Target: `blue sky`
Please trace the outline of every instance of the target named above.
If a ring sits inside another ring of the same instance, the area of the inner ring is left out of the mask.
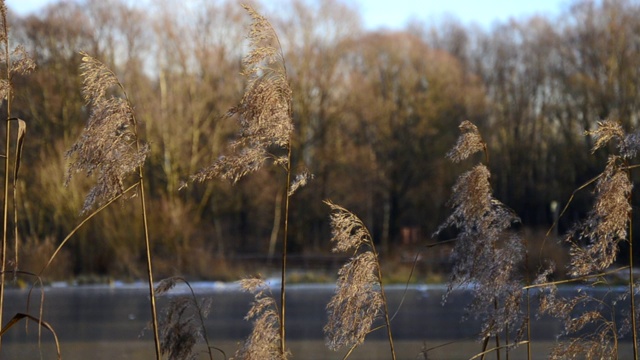
[[[402,27],[408,19],[413,18],[427,21],[436,19],[446,14],[452,15],[466,23],[474,22],[484,26],[489,26],[495,21],[505,21],[512,17],[518,18],[535,14],[539,14],[552,16],[559,13],[567,5],[569,0],[539,0],[531,1],[509,0],[385,0],[359,0],[358,3],[363,15],[367,28],[389,27],[394,28]],[[41,7],[54,0],[5,0],[8,7],[22,15]]]

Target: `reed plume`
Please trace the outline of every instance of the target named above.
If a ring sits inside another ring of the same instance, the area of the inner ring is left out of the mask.
[[[558,337],[560,341],[552,348],[549,358],[553,360],[568,359],[613,359],[617,357],[619,330],[615,321],[615,302],[610,302],[610,297],[604,296],[600,298],[596,297],[587,290],[580,289],[576,295],[569,297],[563,297],[558,294],[558,289],[556,285],[547,285],[549,275],[555,270],[552,265],[546,270],[542,272],[534,283],[544,285],[541,290],[538,310],[540,314],[547,314],[562,320],[563,328]]]
[[[293,129],[291,101],[292,101],[292,92],[288,82],[283,54],[277,34],[268,20],[248,5],[242,5],[253,19],[248,36],[251,50],[244,58],[242,75],[247,78],[247,87],[239,104],[228,111],[227,116],[236,118],[240,128],[237,138],[229,144],[230,153],[219,157],[211,166],[204,168],[191,177],[193,181],[203,181],[218,178],[226,179],[235,183],[246,175],[259,169],[266,160],[271,159],[277,164],[289,169],[289,157],[274,154],[271,150],[275,148],[286,149],[290,148],[290,139]]]
[[[453,267],[444,301],[454,289],[467,285],[473,290],[473,300],[466,310],[468,314],[483,319],[483,326],[480,333],[481,338],[497,337],[503,331],[518,329],[523,323],[523,317],[520,308],[522,294],[518,269],[523,258],[524,248],[522,241],[518,235],[509,231],[513,223],[519,222],[518,216],[502,202],[494,198],[490,182],[490,171],[485,165],[479,164],[462,174],[454,184],[449,204],[453,210],[449,216],[439,227],[433,236],[436,236],[446,229],[454,227],[457,231],[455,245],[451,255]],[[486,146],[481,137],[477,127],[468,120],[459,125],[462,134],[453,148],[446,156],[454,162],[460,162],[481,151],[486,152]]]
[[[483,140],[476,125],[468,121],[463,121],[459,126],[461,133],[456,144],[445,156],[455,163],[462,161],[474,154],[481,151],[486,151],[486,145]]]
[[[254,300],[249,311],[244,319],[248,321],[253,321],[253,326],[251,334],[245,341],[243,345],[236,353],[233,359],[240,360],[260,360],[264,359],[275,360],[283,360],[288,358],[288,352],[280,352],[281,335],[280,331],[281,325],[277,304],[270,292],[269,286],[261,278],[248,278],[240,281],[242,290],[254,294]]]
[[[564,322],[563,340],[552,350],[551,358],[560,359],[569,357],[591,359],[617,358],[618,338],[625,332],[630,331],[633,336],[634,356],[637,360],[637,343],[636,316],[629,315],[627,324],[617,324],[615,318],[615,305],[629,296],[629,310],[626,314],[636,314],[635,301],[635,286],[633,276],[633,244],[630,240],[631,216],[632,207],[630,202],[633,185],[629,176],[628,160],[635,156],[640,145],[640,138],[637,133],[627,134],[618,122],[609,120],[598,123],[597,129],[585,133],[595,139],[592,153],[614,142],[618,155],[610,155],[603,171],[595,180],[595,201],[585,220],[576,223],[564,240],[569,244],[570,264],[568,270],[571,281],[585,283],[589,287],[599,285],[611,286],[606,277],[608,268],[617,260],[620,242],[628,241],[630,249],[628,291],[617,299],[608,294],[602,295],[579,289],[577,296],[566,298],[557,295],[557,286],[547,280],[551,270],[542,274],[538,281],[542,288],[540,296],[540,312],[560,318]],[[585,331],[588,325],[591,330]]]
[[[212,348],[209,344],[204,321],[208,316],[212,302],[210,297],[199,302],[194,291],[190,284],[184,279],[180,277],[172,277],[160,281],[156,287],[155,291],[157,296],[167,295],[180,281],[186,284],[190,292],[190,296],[173,296],[164,310],[159,320],[159,333],[161,344],[161,350],[163,355],[167,355],[169,360],[189,360],[197,358],[197,354],[194,350],[199,341],[205,341],[208,349],[209,358],[213,360]]]
[[[243,75],[248,79],[245,92],[239,104],[228,111],[227,116],[236,118],[240,129],[235,140],[229,144],[229,152],[221,156],[211,165],[191,176],[191,180],[200,182],[217,178],[228,180],[235,184],[246,175],[259,170],[267,160],[271,160],[274,165],[281,166],[286,172],[284,219],[281,272],[280,335],[280,354],[285,357],[286,349],[286,279],[288,230],[290,198],[299,187],[304,185],[312,176],[307,172],[302,172],[292,180],[291,160],[292,156],[291,139],[293,131],[292,108],[292,91],[288,82],[286,65],[282,48],[277,33],[269,21],[250,6],[242,5],[252,19],[248,37],[251,51],[243,58]]]
[[[81,68],[83,80],[83,96],[91,111],[88,121],[79,139],[68,151],[66,155],[70,160],[65,183],[67,186],[73,174],[84,171],[88,176],[96,175],[97,179],[96,184],[85,198],[83,213],[88,211],[98,203],[100,209],[128,192],[132,188],[125,185],[128,177],[132,178],[140,200],[145,244],[150,303],[156,358],[160,360],[161,354],[154,286],[151,249],[146,202],[143,165],[149,152],[149,146],[142,142],[138,134],[138,125],[132,105],[124,87],[113,71],[100,61],[84,52],[81,52],[82,58]],[[120,96],[115,96],[119,90]],[[95,216],[95,212],[88,217]]]
[[[96,183],[86,197],[82,212],[86,213],[95,205],[99,206],[124,192],[127,177],[136,174],[137,170],[143,165],[149,152],[148,144],[142,144],[138,138],[133,109],[121,84],[114,73],[104,64],[86,53],[81,52],[82,57],[81,74],[83,78],[83,96],[91,111],[88,121],[80,137],[66,153],[67,158],[71,159],[67,172],[65,184],[69,183],[74,174],[84,172],[88,176],[95,175],[97,179]],[[109,95],[109,91],[116,87],[125,97]]]
[[[628,236],[628,225],[631,208],[629,198],[633,186],[619,156],[610,156],[606,166],[596,182],[596,195],[595,204],[585,220],[575,226],[566,239],[570,246],[571,264],[569,274],[576,277],[592,274],[606,269],[616,260],[620,241],[626,241]]]
[[[332,350],[338,350],[344,347],[350,348],[348,355],[358,346],[363,343],[367,334],[371,332],[372,325],[382,312],[384,316],[392,358],[396,359],[390,323],[387,300],[382,283],[382,275],[373,239],[365,225],[357,216],[346,209],[329,201],[324,201],[333,210],[330,216],[331,220],[333,252],[354,253],[353,257],[339,270],[336,291],[327,306],[328,316],[328,321],[324,328],[324,332],[327,337],[327,346]]]

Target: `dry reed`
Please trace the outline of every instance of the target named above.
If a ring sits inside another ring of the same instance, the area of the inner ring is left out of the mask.
[[[509,230],[513,224],[519,222],[517,215],[503,203],[494,198],[490,182],[490,171],[485,165],[479,164],[462,174],[455,183],[449,203],[453,211],[437,230],[435,237],[446,229],[453,228],[457,230],[455,245],[451,256],[453,267],[445,297],[455,289],[464,286],[469,286],[473,293],[473,300],[467,308],[467,314],[483,320],[480,337],[486,341],[490,337],[498,337],[501,332],[517,330],[520,337],[524,322],[520,305],[522,297],[521,280],[518,271],[525,251],[522,241],[519,236]],[[454,147],[446,156],[454,162],[459,162],[468,158],[477,152],[484,151],[486,157],[486,146],[481,137],[477,127],[467,120],[459,126],[462,134]]]
[[[68,151],[66,155],[71,159],[67,173],[66,185],[74,173],[84,172],[89,176],[95,174],[98,180],[87,196],[83,208],[83,213],[87,212],[96,204],[100,208],[127,193],[129,189],[126,184],[128,178],[133,177],[138,191],[140,202],[144,234],[151,315],[152,321],[156,358],[160,360],[161,354],[154,286],[151,249],[145,191],[143,166],[149,151],[149,146],[143,143],[138,134],[138,125],[132,105],[123,85],[112,70],[99,60],[81,51],[82,58],[83,96],[91,111],[89,119],[79,139]],[[121,96],[109,93],[119,91]],[[95,216],[95,212],[88,216]]]
[[[95,175],[97,180],[95,185],[86,197],[83,209],[84,214],[95,205],[99,206],[124,192],[127,177],[136,175],[137,170],[144,164],[149,151],[148,145],[136,146],[139,143],[133,109],[122,86],[113,71],[101,62],[85,53],[81,53],[83,62],[81,66],[83,80],[83,95],[87,104],[91,109],[90,116],[84,129],[77,142],[71,146],[66,155],[71,160],[67,172],[65,184],[68,184],[74,173],[85,172],[87,176]],[[124,94],[125,98],[107,95],[112,88],[117,88]]]
[[[12,122],[17,121],[19,125],[16,143],[15,159],[13,177],[13,200],[14,218],[14,274],[19,270],[19,245],[17,199],[17,180],[23,141],[26,130],[26,123],[22,120],[12,117],[13,81],[15,75],[26,75],[35,69],[35,62],[27,53],[24,47],[20,45],[11,50],[10,44],[9,27],[7,15],[8,10],[5,1],[0,1],[0,19],[1,23],[0,34],[0,62],[4,64],[4,76],[0,81],[0,100],[6,101],[6,121],[4,165],[3,200],[3,230],[0,260],[0,324],[3,323],[5,286],[5,275],[7,268],[7,263],[9,211],[9,202],[11,155],[11,128]]]
[[[585,220],[575,224],[564,240],[569,244],[571,261],[568,270],[571,281],[585,283],[587,290],[578,289],[578,294],[567,298],[558,296],[556,284],[547,282],[549,275],[553,272],[552,268],[539,275],[537,283],[542,287],[540,297],[540,313],[549,314],[562,320],[564,325],[563,338],[552,351],[550,357],[554,359],[575,358],[594,359],[617,358],[619,338],[624,332],[631,332],[633,336],[634,358],[637,358],[636,316],[628,316],[629,320],[622,324],[616,323],[615,306],[629,295],[630,301],[628,314],[635,314],[635,286],[633,278],[633,253],[631,241],[631,208],[630,199],[633,186],[629,176],[627,161],[635,156],[640,145],[638,134],[627,135],[618,122],[609,120],[598,123],[598,129],[585,133],[594,137],[593,153],[614,141],[619,155],[610,155],[604,170],[595,180],[595,202]],[[630,242],[630,259],[628,283],[629,291],[616,299],[611,294],[600,295],[588,291],[588,287],[599,286],[611,289],[607,276],[609,267],[616,262],[620,242]]]
[[[162,313],[158,323],[162,354],[173,360],[189,360],[198,358],[194,348],[199,341],[205,341],[209,358],[213,360],[213,356],[209,342],[204,321],[208,317],[213,299],[209,298],[198,301],[194,291],[188,281],[180,277],[170,277],[159,282],[155,290],[157,296],[167,295],[180,281],[186,284],[190,292],[190,296],[173,296]]]
[[[372,331],[372,325],[378,316],[383,312],[392,359],[396,357],[391,329],[387,300],[382,283],[382,275],[377,253],[372,237],[363,222],[354,214],[345,208],[328,201],[324,201],[331,209],[331,220],[333,252],[354,253],[353,257],[339,269],[336,291],[327,306],[328,316],[328,321],[324,328],[324,332],[327,337],[327,346],[332,350],[338,350],[344,347],[350,348],[345,358],[358,346],[364,342],[366,335]]]
[[[288,233],[290,198],[297,189],[307,183],[311,176],[308,172],[301,172],[292,182],[291,153],[291,137],[293,132],[292,107],[292,91],[289,84],[283,50],[276,32],[270,22],[249,5],[242,5],[252,19],[248,36],[250,51],[243,59],[243,74],[247,79],[247,85],[243,96],[239,104],[228,111],[227,116],[237,118],[240,130],[236,139],[229,144],[229,153],[222,155],[211,165],[191,176],[191,180],[200,182],[217,178],[224,179],[236,183],[245,176],[260,169],[267,160],[271,160],[273,164],[284,168],[287,178],[285,188],[284,225],[282,246],[280,315],[279,322],[280,356],[286,356],[286,285]]]
[[[192,177],[193,181],[203,181],[217,178],[226,179],[235,183],[248,174],[258,170],[267,159],[272,159],[275,164],[289,168],[289,157],[276,155],[269,151],[274,147],[288,150],[293,126],[291,112],[291,101],[292,93],[288,83],[284,59],[277,35],[268,20],[249,6],[243,5],[253,20],[249,34],[251,51],[243,59],[244,70],[242,74],[247,78],[248,83],[243,97],[238,105],[229,110],[227,116],[237,118],[240,129],[237,138],[229,144],[230,153],[222,156],[209,167],[204,168]]]
[[[281,345],[281,328],[280,317],[277,304],[270,291],[268,284],[259,278],[248,278],[240,281],[242,290],[254,294],[254,300],[249,311],[244,319],[248,321],[253,321],[253,327],[251,333],[242,346],[236,353],[233,359],[240,360],[260,360],[264,359],[277,360],[285,360],[289,356],[288,352],[282,352],[280,347]]]

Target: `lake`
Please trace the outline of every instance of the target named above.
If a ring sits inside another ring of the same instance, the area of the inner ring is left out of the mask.
[[[154,357],[152,333],[144,330],[150,320],[147,289],[143,283],[131,284],[117,283],[111,286],[53,286],[45,288],[44,320],[52,325],[59,337],[63,359],[150,359]],[[431,348],[454,341],[455,343],[430,351],[429,356],[438,359],[466,359],[480,351],[481,344],[474,340],[481,324],[472,318],[462,323],[464,308],[470,300],[470,292],[462,290],[453,293],[444,307],[441,303],[446,287],[442,285],[411,285],[406,292],[403,285],[386,286],[391,312],[395,311],[404,294],[403,306],[391,323],[399,359],[415,359],[423,347]],[[287,340],[293,359],[341,359],[345,352],[331,352],[324,345],[323,327],[326,321],[326,305],[333,294],[334,286],[325,284],[289,285],[287,302]],[[251,324],[244,319],[253,295],[241,293],[237,284],[201,282],[192,284],[199,299],[211,296],[213,305],[206,323],[210,344],[223,349],[228,359],[251,330]],[[55,351],[51,335],[44,330],[42,337],[42,346],[38,347],[38,326],[30,322],[28,334],[22,321],[20,326],[15,327],[3,336],[3,344],[0,359],[55,359]],[[543,317],[532,324],[533,347],[536,359],[546,358],[547,351],[561,330],[561,324],[554,319]],[[390,359],[385,330],[380,330],[369,335],[364,345],[353,353],[350,359]],[[4,323],[17,312],[25,312],[28,290],[7,289]],[[168,297],[188,294],[186,286],[178,286],[170,294],[158,298],[159,312],[167,303]],[[35,290],[32,296],[32,314],[37,314],[40,292]],[[525,356],[525,346],[511,352],[516,359]],[[631,350],[630,344],[622,344],[621,358]],[[279,298],[279,285],[274,281],[273,294]],[[215,353],[216,358],[223,359],[221,353]]]

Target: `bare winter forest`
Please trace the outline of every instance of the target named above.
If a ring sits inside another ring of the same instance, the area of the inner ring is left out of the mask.
[[[591,153],[592,139],[583,134],[605,118],[619,121],[630,130],[638,123],[640,55],[640,5],[632,1],[576,2],[558,18],[532,18],[501,24],[487,30],[445,19],[435,24],[412,23],[404,31],[376,32],[362,30],[358,13],[340,1],[307,2],[293,1],[278,12],[267,15],[280,37],[291,87],[294,130],[291,165],[315,176],[291,201],[290,250],[294,253],[326,253],[329,249],[329,227],[324,199],[331,199],[360,214],[387,255],[394,253],[406,241],[431,242],[430,236],[447,214],[446,202],[456,176],[462,171],[443,158],[458,136],[458,124],[469,119],[482,130],[491,153],[488,164],[497,198],[513,207],[526,228],[547,230],[553,221],[552,202],[564,205],[574,190],[596,174],[606,162],[606,153]],[[18,227],[32,260],[38,264],[78,222],[85,195],[92,182],[77,177],[65,188],[66,150],[75,142],[90,113],[81,92],[80,51],[85,51],[112,68],[126,88],[150,150],[146,165],[154,229],[151,234],[158,269],[163,272],[176,268],[193,276],[212,277],[211,258],[223,255],[270,252],[270,239],[279,232],[276,212],[281,208],[280,173],[267,166],[234,186],[222,180],[193,185],[179,191],[182,182],[223,154],[227,142],[237,131],[236,122],[224,116],[242,97],[245,80],[240,74],[250,19],[236,2],[204,2],[191,6],[177,2],[157,2],[147,10],[128,6],[126,1],[88,1],[81,4],[59,2],[28,18],[10,18],[11,43],[22,45],[37,65],[36,72],[14,78],[13,115],[28,121],[28,140],[24,143]],[[143,245],[138,241],[139,227],[119,219],[137,217],[137,210],[115,205],[84,227],[66,247],[61,275],[89,273],[137,277],[143,273]],[[584,214],[591,197],[588,191],[579,193],[559,223],[561,233]]]

